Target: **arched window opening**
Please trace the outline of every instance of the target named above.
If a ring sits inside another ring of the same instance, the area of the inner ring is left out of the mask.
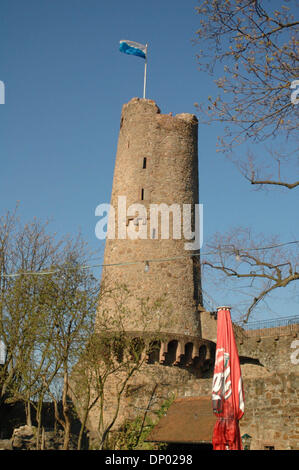
[[[133,360],[135,362],[139,362],[141,358],[141,355],[145,347],[144,342],[142,339],[137,337],[138,338],[133,338],[130,344],[130,354],[131,360]]]
[[[206,358],[207,350],[207,349],[206,345],[201,345],[199,349],[199,359],[202,364]]]
[[[193,343],[190,342],[185,345],[185,352],[184,361],[184,365],[188,366],[189,365],[192,363]]]
[[[114,338],[113,343],[113,352],[118,362],[122,362],[123,360],[125,344],[125,341],[123,337],[122,336],[118,336]]]
[[[168,343],[168,349],[166,355],[165,365],[172,365],[176,360],[177,349],[178,345],[178,341],[177,340],[173,340]]]
[[[147,359],[148,364],[152,364],[158,362],[159,362],[160,350],[161,346],[161,342],[159,341],[152,341],[151,343],[150,341],[148,352],[148,361]]]

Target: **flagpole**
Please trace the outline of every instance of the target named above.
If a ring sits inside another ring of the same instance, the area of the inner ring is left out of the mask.
[[[144,82],[143,97],[145,100],[146,92],[146,86],[147,70],[147,49],[148,45],[146,43],[146,50],[145,54],[146,54],[145,60],[144,77]]]

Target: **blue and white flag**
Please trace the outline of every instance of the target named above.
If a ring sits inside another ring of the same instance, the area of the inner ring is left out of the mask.
[[[138,56],[142,58],[146,59],[147,52],[147,48],[146,46],[136,42],[125,40],[121,40],[120,42],[119,49],[121,52],[132,55]]]

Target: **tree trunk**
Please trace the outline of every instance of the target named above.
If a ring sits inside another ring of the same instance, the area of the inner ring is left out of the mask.
[[[41,444],[41,450],[45,450],[45,431],[44,427],[42,427],[42,431]]]
[[[64,426],[64,439],[63,450],[69,450],[70,432],[71,424],[70,420],[69,411],[69,407],[67,401],[68,389],[69,383],[69,379],[67,369],[65,369],[64,376],[64,384],[63,391],[62,402],[64,421],[65,425]]]
[[[40,444],[41,425],[42,417],[41,418],[42,413],[43,399],[44,395],[42,395],[39,400],[38,405],[37,403],[36,416],[37,425],[36,442],[36,449],[39,450]]]
[[[26,403],[25,407],[26,415],[26,425],[32,427],[31,410],[31,404],[29,399]]]
[[[80,430],[78,440],[77,446],[77,450],[81,450],[82,440],[83,435],[87,420],[89,412],[89,407],[87,407],[85,411],[84,416],[82,421]]]

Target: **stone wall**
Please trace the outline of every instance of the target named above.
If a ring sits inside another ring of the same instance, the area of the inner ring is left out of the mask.
[[[154,101],[145,99],[134,98],[123,106],[114,173],[111,204],[115,211],[115,239],[106,238],[104,264],[110,264],[109,268],[103,270],[102,285],[115,287],[124,283],[135,296],[127,302],[128,314],[124,320],[125,331],[142,330],[143,324],[137,299],[148,297],[152,300],[167,297],[167,301],[172,307],[168,314],[166,326],[161,325],[158,314],[153,316],[148,327],[151,331],[169,331],[194,336],[200,334],[199,315],[196,307],[201,301],[199,257],[190,258],[191,250],[185,250],[186,240],[183,231],[183,204],[191,205],[194,220],[194,205],[198,203],[198,154],[197,143],[198,121],[193,114],[179,114],[175,116],[162,114]],[[173,225],[173,212],[169,217],[169,237],[161,233],[162,221],[159,215],[157,228],[153,227],[150,208],[152,204],[177,205],[181,218]],[[115,311],[114,300],[106,296],[99,305],[98,320],[99,325],[104,310]],[[132,239],[126,230],[137,231],[143,234],[141,238]],[[139,204],[139,212],[129,213],[125,211],[133,204]],[[126,206],[123,210],[119,205],[119,197],[126,197]],[[176,258],[171,262],[156,261],[164,258]],[[181,236],[174,236],[173,226],[179,230]],[[146,260],[149,260],[149,272],[144,271]],[[120,227],[125,228],[125,233],[119,232]],[[127,266],[116,266],[123,261]]]
[[[267,370],[276,372],[280,371],[284,372],[291,371],[298,372],[298,365],[292,360],[291,356],[294,351],[293,344],[297,337],[292,333],[288,335],[284,334],[271,336],[249,336],[237,343],[240,356],[246,356],[254,359],[264,366]]]
[[[277,450],[286,450],[290,449],[299,450],[299,398],[298,394],[299,378],[299,373],[267,373],[258,366],[246,364],[246,366],[241,366],[244,385],[245,407],[245,412],[243,417],[240,422],[241,435],[248,434],[252,437],[251,442],[251,450],[263,450],[269,447],[273,447]],[[210,395],[212,386],[212,378],[192,380],[177,388],[176,392],[176,396],[181,397]]]
[[[252,435],[251,449],[259,449],[272,448],[284,450],[289,449],[299,449],[299,371],[298,360],[292,359],[298,340],[299,324],[294,324],[280,327],[246,331],[234,324],[235,335],[239,354],[244,385],[245,405],[245,413],[240,423],[241,433]],[[190,380],[176,391],[178,397],[210,395],[212,384],[212,370],[209,371],[210,377],[194,380]],[[208,312],[201,312],[203,324],[202,331],[204,337],[216,341],[217,325],[215,317]]]
[[[251,450],[262,450],[269,446],[279,450],[294,449],[299,450],[299,398],[298,394],[299,378],[298,372],[270,372],[262,366],[247,363],[241,366],[244,385],[245,407],[245,413],[240,423],[241,435],[246,434],[252,435],[251,444]],[[164,401],[171,397],[177,398],[206,396],[211,394],[212,384],[212,368],[206,373],[206,377],[198,377],[191,372],[178,367],[155,364],[153,365],[144,365],[143,369],[132,378],[122,398],[120,410],[114,429],[118,428],[124,421],[133,419],[138,416],[142,416],[146,411],[151,418],[155,418],[154,411],[158,411]],[[111,419],[115,408],[115,397],[114,392],[117,378],[113,377],[109,386],[110,392],[105,401],[104,415],[106,420]],[[97,417],[94,413],[92,426],[95,430]]]
[[[191,368],[171,365],[164,365],[157,362],[153,364],[143,364],[141,368],[133,375],[121,396],[120,407],[113,429],[115,430],[122,426],[125,421],[134,419],[139,416],[143,416],[147,409],[151,419],[155,416],[154,412],[159,410],[162,404],[168,399],[173,396],[178,396],[177,390],[185,384],[193,383],[198,384],[198,377],[201,375],[199,370]],[[103,416],[106,424],[112,420],[117,406],[117,393],[128,374],[124,372],[111,375],[106,382]],[[99,420],[99,407],[96,407],[90,415],[88,426],[92,435],[96,435],[96,432]]]
[[[246,330],[233,323],[234,332],[239,354],[241,361],[253,363],[261,365],[269,371],[278,372],[278,371],[287,372],[291,371],[298,372],[299,367],[291,357],[294,352],[295,342],[298,338],[299,332],[299,324],[292,324],[285,326],[278,326],[274,328],[267,328],[250,330]],[[216,342],[217,338],[217,321],[216,316],[205,311],[200,312],[202,336],[204,339]]]
[[[25,425],[26,421],[26,414],[23,402],[14,402],[12,403],[2,403],[0,409],[0,450],[4,449],[9,450],[32,450],[36,448],[36,436],[38,424],[36,418],[36,406],[31,405],[31,416],[32,426]],[[63,449],[63,431],[60,425],[56,421],[53,403],[44,401],[41,416],[42,427],[44,431],[45,445],[44,449]],[[76,445],[81,426],[81,423],[74,412],[71,415],[71,436],[70,449],[76,449]],[[61,417],[62,413],[62,403],[58,401],[58,409]],[[87,447],[87,437],[84,432],[83,441],[83,446]]]
[[[176,239],[171,231],[168,239],[163,239],[159,230],[154,233],[149,221],[149,208],[151,204],[198,204],[197,118],[192,114],[163,115],[153,100],[135,98],[123,106],[115,166],[111,203],[114,209],[118,209],[119,196],[126,196],[126,210],[130,204],[141,204],[146,213],[130,214],[117,211],[114,221],[115,239],[106,239],[104,264],[109,264],[109,268],[103,269],[102,288],[113,286],[118,296],[118,284],[126,284],[133,295],[126,306],[127,310],[122,320],[124,330],[138,336],[145,331],[167,333],[169,339],[162,341],[157,362],[147,361],[131,380],[122,398],[119,412],[114,428],[119,427],[124,421],[158,409],[166,398],[173,394],[177,397],[209,395],[212,387],[213,361],[211,353],[215,348],[217,333],[217,320],[211,313],[203,311],[200,290],[200,268],[199,257],[186,257],[192,253],[185,250],[185,239]],[[273,442],[280,448],[297,448],[296,438],[298,431],[298,366],[291,361],[292,343],[297,336],[298,329],[261,330],[255,333],[234,325],[244,382],[246,412],[241,424],[241,432],[252,435],[252,448],[263,448]],[[166,295],[171,307],[167,312],[158,310],[149,320],[146,331],[138,301],[141,297],[153,300]],[[112,420],[115,409],[117,384],[123,379],[114,375],[109,380],[104,407],[105,420]],[[105,312],[109,312],[112,321],[116,324],[118,315],[112,298],[104,299],[99,304],[96,325],[99,329],[105,322]],[[126,229],[144,230],[147,239],[122,237],[118,231],[124,221]],[[208,343],[210,356],[206,359],[205,366],[194,359],[201,349],[195,338]],[[95,409],[90,417],[89,428],[95,430],[97,426],[98,413]],[[171,263],[156,260],[175,257]],[[149,261],[149,271],[145,272],[144,260]],[[187,342],[192,345],[187,355]],[[117,265],[125,261],[126,266]]]
[[[241,422],[241,432],[246,433],[252,436],[252,449],[264,449],[267,447],[272,447],[283,450],[292,449],[299,450],[299,399],[298,395],[299,381],[299,373],[273,373],[269,377],[248,379],[244,381],[246,406],[246,411]]]
[[[276,330],[270,329],[246,331],[235,325],[235,334],[240,358],[242,374],[244,384],[245,406],[245,414],[240,423],[242,434],[248,434],[252,436],[251,449],[273,448],[278,449],[298,449],[299,419],[299,411],[298,388],[299,374],[297,361],[292,361],[291,355],[294,351],[292,345],[297,336],[298,324],[287,327],[280,327]],[[147,410],[150,415],[154,416],[153,411],[158,410],[162,403],[172,395],[177,398],[192,396],[197,397],[211,394],[217,324],[215,317],[208,312],[201,311],[201,315],[203,336],[208,336],[210,340],[198,340],[207,345],[207,354],[196,367],[185,367],[183,357],[174,353],[172,362],[164,359],[162,352],[167,349],[161,347],[155,363],[145,363],[141,369],[130,382],[122,399],[119,415],[116,423],[116,427],[120,426],[124,421],[141,415]],[[108,388],[112,391],[107,398],[105,404],[105,413],[106,419],[110,419],[115,409],[115,396],[113,392],[116,388],[115,376]]]

